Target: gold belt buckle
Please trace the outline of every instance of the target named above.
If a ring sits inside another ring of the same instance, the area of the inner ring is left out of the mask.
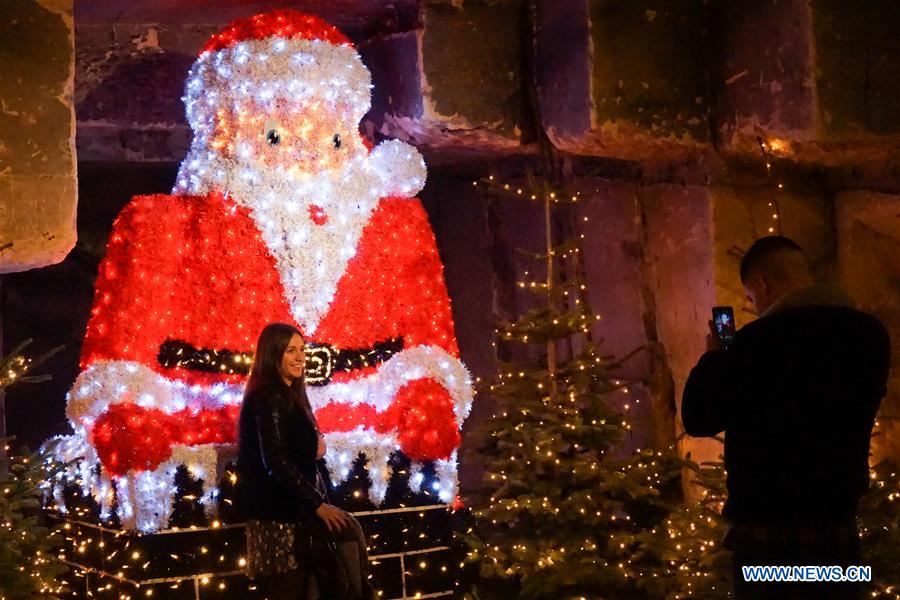
[[[322,385],[327,383],[330,379],[333,373],[335,358],[335,351],[333,347],[329,345],[309,344],[305,346],[305,379],[306,383],[316,385]]]

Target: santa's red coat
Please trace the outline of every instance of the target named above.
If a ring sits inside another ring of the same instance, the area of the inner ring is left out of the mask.
[[[291,315],[275,261],[264,243],[250,210],[217,193],[204,196],[152,195],[133,198],[114,222],[106,256],[99,269],[94,303],[82,350],[81,369],[101,360],[139,362],[173,381],[209,386],[219,382],[240,383],[242,375],[216,374],[160,365],[156,357],[166,340],[180,340],[194,347],[252,353],[260,330],[275,320],[300,326]],[[363,230],[355,252],[338,282],[334,297],[315,331],[306,335],[307,341],[346,349],[369,348],[377,343],[401,337],[406,348],[422,345],[439,347],[456,359],[458,351],[442,266],[425,210],[417,199],[385,198],[378,203]],[[320,410],[317,416],[324,431],[351,429],[358,425],[377,427],[401,426],[401,415],[377,415],[364,407],[347,416],[347,411]],[[453,420],[452,403],[434,387],[422,389],[420,381],[416,396],[428,396],[443,420]],[[453,438],[437,451],[429,452],[419,439],[410,451],[422,458],[442,458],[458,445],[457,424],[452,422]],[[140,409],[132,404],[109,408],[107,423],[130,418],[115,411]],[[192,438],[176,440],[180,443],[229,442],[228,435],[206,440],[195,431]],[[362,377],[370,373],[362,369],[334,375],[334,382]],[[231,422],[237,414],[233,410],[218,416]],[[110,445],[123,449],[113,438]]]

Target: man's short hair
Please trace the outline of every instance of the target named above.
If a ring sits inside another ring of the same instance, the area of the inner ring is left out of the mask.
[[[795,241],[783,236],[766,236],[755,241],[742,258],[740,269],[741,282],[745,282],[751,273],[757,271],[771,272],[775,263],[774,258],[784,253],[798,253],[806,265],[806,259],[802,249]],[[780,269],[773,269],[780,272],[773,273],[776,277],[781,276]]]

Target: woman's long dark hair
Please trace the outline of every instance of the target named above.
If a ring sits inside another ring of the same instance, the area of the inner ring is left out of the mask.
[[[284,353],[293,335],[297,335],[303,340],[303,334],[294,326],[290,324],[277,322],[268,324],[261,332],[256,346],[256,350],[252,367],[245,389],[245,397],[253,391],[267,384],[283,384],[283,378],[281,368]],[[303,377],[294,380],[294,388],[303,387]]]
[[[303,340],[303,335],[296,327],[290,324],[275,322],[264,327],[258,339],[254,360],[244,393],[245,400],[251,393],[260,388],[268,385],[285,386],[281,370],[283,356],[293,336],[297,335]],[[318,426],[307,395],[305,385],[305,375],[293,380],[290,387],[294,401],[300,406],[312,423],[314,427]]]

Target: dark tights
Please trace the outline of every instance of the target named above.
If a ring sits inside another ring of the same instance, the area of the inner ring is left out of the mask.
[[[331,561],[325,560],[312,563],[298,559],[299,569],[288,573],[257,578],[254,596],[257,600],[368,600],[374,596],[373,591],[368,581],[369,569],[365,536],[358,522],[348,514],[351,520],[350,526],[331,535],[337,547],[337,556]],[[321,594],[319,590],[329,590]],[[338,573],[347,574],[339,577]]]

